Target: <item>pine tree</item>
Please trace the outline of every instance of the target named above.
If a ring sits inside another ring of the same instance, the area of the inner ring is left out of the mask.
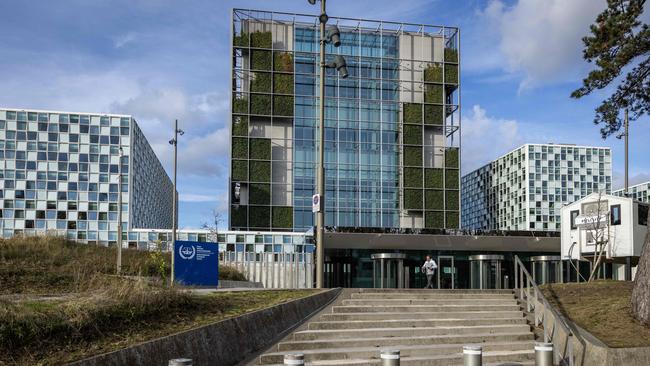
[[[601,136],[605,138],[617,132],[622,127],[621,110],[627,108],[630,112],[629,119],[634,121],[645,114],[650,114],[650,29],[647,24],[643,24],[639,19],[644,10],[645,0],[608,0],[608,7],[596,19],[596,23],[590,26],[591,35],[583,38],[585,46],[583,53],[585,59],[589,62],[595,62],[596,67],[583,81],[583,86],[570,94],[574,98],[581,98],[599,89],[603,89],[613,84],[617,85],[615,91],[597,107],[594,123],[601,125]],[[642,323],[650,325],[650,225],[638,264],[631,301],[633,314]],[[625,76],[621,77],[625,70],[629,70]]]

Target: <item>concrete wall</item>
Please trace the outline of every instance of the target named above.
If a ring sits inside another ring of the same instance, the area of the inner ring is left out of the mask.
[[[273,344],[339,295],[341,289],[332,289],[314,295],[201,327],[151,341],[128,348],[87,359],[71,364],[75,366],[114,366],[123,365],[160,366],[167,365],[169,360],[175,358],[192,358],[194,366],[210,365],[229,366],[238,364],[256,352],[265,349]]]

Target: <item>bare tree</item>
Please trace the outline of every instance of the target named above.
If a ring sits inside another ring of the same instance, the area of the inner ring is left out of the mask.
[[[607,201],[603,199],[603,195],[600,191],[597,202],[584,205],[583,214],[586,220],[586,227],[587,241],[595,243],[594,253],[592,259],[592,269],[588,280],[589,282],[599,277],[602,261],[609,242],[609,209]]]
[[[223,217],[222,213],[215,209],[213,209],[212,214],[212,218],[211,222],[204,222],[201,227],[203,229],[209,231],[208,238],[209,241],[216,242],[218,241],[218,233],[220,224],[223,222]]]

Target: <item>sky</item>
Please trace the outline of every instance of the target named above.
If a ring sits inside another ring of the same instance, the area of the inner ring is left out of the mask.
[[[215,211],[227,216],[229,155],[230,20],[232,7],[316,14],[318,9],[304,0],[263,1],[203,0],[95,0],[1,1],[0,44],[0,108],[45,109],[68,111],[129,114],[134,116],[171,177],[173,148],[167,142],[172,137],[174,118],[186,133],[179,140],[178,190],[179,194],[179,227],[196,228],[211,220]],[[570,93],[580,86],[591,66],[582,59],[582,40],[595,18],[606,6],[605,0],[401,0],[398,7],[394,0],[327,0],[329,15],[453,26],[461,28],[462,170],[464,174],[525,143],[565,143],[612,147],[614,188],[622,188],[624,165],[623,141],[612,137],[602,140],[598,126],[593,124],[594,109],[612,90],[608,89],[579,100],[569,98]],[[650,180],[650,117],[646,116],[630,124],[630,180],[632,184]],[[650,12],[646,9],[642,20],[649,22]]]

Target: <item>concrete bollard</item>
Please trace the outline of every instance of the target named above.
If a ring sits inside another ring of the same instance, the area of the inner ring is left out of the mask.
[[[169,361],[168,366],[192,366],[192,359],[184,358],[179,358],[177,359],[172,359]]]
[[[286,354],[284,357],[284,365],[304,365],[304,354],[298,353],[296,354]]]
[[[553,343],[535,342],[535,366],[553,366]]]
[[[400,350],[391,349],[381,350],[381,355],[380,355],[382,362],[382,366],[399,366],[400,364]]]
[[[469,345],[467,346],[463,346],[463,352],[464,366],[482,366],[482,346],[475,346]]]

